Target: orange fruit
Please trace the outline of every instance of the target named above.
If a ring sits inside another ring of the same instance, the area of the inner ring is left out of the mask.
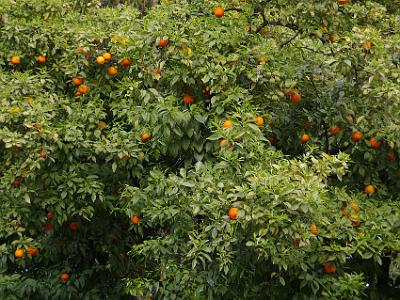
[[[97,64],[102,65],[104,65],[105,61],[106,61],[103,56],[98,56],[96,59]]]
[[[354,212],[358,213],[360,210],[360,209],[357,203],[353,202],[352,204],[351,202],[351,207]]]
[[[387,159],[390,161],[395,161],[396,159],[397,158],[395,153],[393,152],[389,152],[387,156]]]
[[[50,219],[52,219],[54,217],[55,213],[53,211],[49,211],[47,214],[47,218]]]
[[[169,43],[169,40],[167,39],[161,38],[159,41],[159,47],[162,48],[166,47]]]
[[[353,131],[351,138],[354,142],[358,142],[362,140],[363,138],[363,133],[362,133],[359,131],[355,131],[354,133]]]
[[[118,71],[116,67],[112,66],[107,69],[107,74],[112,77],[116,76],[118,73]]]
[[[87,85],[81,84],[78,88],[77,92],[81,94],[87,94],[89,91],[89,89]]]
[[[41,158],[46,159],[48,157],[48,153],[43,150],[40,150],[39,155]]]
[[[107,61],[110,61],[112,57],[112,55],[110,53],[106,52],[107,53],[103,53],[102,57]]]
[[[77,231],[78,227],[77,223],[76,222],[72,222],[68,225],[70,229],[70,230],[75,231]]]
[[[193,97],[187,94],[185,94],[183,98],[183,100],[184,104],[188,106],[192,104],[193,104],[194,100]]]
[[[120,64],[122,68],[126,68],[130,66],[132,63],[132,61],[130,59],[126,58],[125,58],[121,60],[120,63]]]
[[[144,143],[149,141],[151,137],[150,138],[150,134],[146,132],[142,132],[140,135],[140,138],[143,143],[144,141]]]
[[[113,36],[112,39],[113,42],[116,43],[119,41],[119,37],[117,36]]]
[[[33,104],[33,98],[32,97],[28,97],[27,99],[27,103],[32,106]]]
[[[18,186],[21,185],[22,181],[20,178],[15,178],[14,183],[14,185]]]
[[[39,55],[36,59],[37,62],[41,64],[44,64],[46,61],[46,57],[42,55]]]
[[[348,4],[349,0],[338,0],[338,4],[340,5],[344,5]]]
[[[15,65],[19,65],[20,63],[20,57],[18,56],[12,56],[10,59],[11,64]]]
[[[224,16],[224,12],[225,12],[224,8],[220,7],[216,7],[214,10],[214,14],[216,17],[220,17]]]
[[[357,220],[359,219],[358,215],[352,215],[351,218],[352,221],[352,225],[356,227],[360,226],[360,222]]]
[[[140,217],[136,215],[135,214],[132,218],[132,223],[135,225],[139,224],[140,221]]]
[[[232,121],[228,119],[229,120],[225,120],[223,123],[223,127],[226,128],[224,129],[231,128],[233,125]]]
[[[234,207],[232,208],[230,208],[228,212],[228,216],[229,216],[231,220],[237,220],[238,216],[238,209]]]
[[[101,130],[103,130],[105,127],[106,129],[107,123],[103,121],[99,121],[97,124],[98,128]]]
[[[70,276],[68,276],[70,275],[66,273],[62,273],[60,277],[60,278],[63,282],[67,282],[68,281]]]
[[[256,124],[260,127],[262,127],[264,124],[264,118],[261,116],[257,116],[256,120]]]
[[[379,149],[381,146],[382,141],[380,140],[375,140],[372,136],[369,140],[370,143],[370,147],[374,149]]]
[[[83,79],[79,77],[75,77],[72,79],[72,83],[76,86],[80,86],[83,82]]]
[[[303,134],[300,138],[300,142],[303,144],[307,143],[310,139],[310,136],[309,135],[305,133],[306,134]]]
[[[222,148],[226,148],[229,149],[233,146],[232,145],[229,141],[225,139],[221,139],[219,145],[220,143],[220,147]]]
[[[310,227],[310,231],[313,235],[317,235],[318,231],[316,224],[312,224]]]
[[[25,254],[25,251],[21,249],[17,249],[14,254],[17,259],[23,258]]]
[[[122,38],[121,41],[121,43],[125,45],[127,42],[128,41],[127,38]]]
[[[27,253],[31,255],[33,257],[37,256],[39,252],[38,248],[34,247],[30,247],[29,249],[28,247]]]
[[[339,126],[334,126],[329,128],[329,133],[333,136],[335,136],[339,134],[341,130]]]
[[[291,97],[291,102],[295,104],[299,104],[301,101],[301,95],[297,92],[293,91],[289,93],[290,99]]]
[[[326,262],[324,266],[325,272],[328,273],[335,273],[336,271],[336,267],[335,265],[330,263],[331,262]]]
[[[368,184],[370,185],[365,186],[364,191],[367,195],[373,195],[371,194],[375,193],[376,189],[372,184]]]

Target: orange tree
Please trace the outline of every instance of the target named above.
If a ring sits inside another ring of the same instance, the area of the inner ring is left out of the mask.
[[[399,284],[399,208],[397,194],[399,190],[398,133],[400,82],[400,18],[393,2],[377,1],[181,1],[165,1],[144,15],[128,5],[111,8],[102,7],[100,1],[24,1],[1,0],[0,89],[1,188],[0,217],[0,297],[6,299],[97,299],[101,298],[222,299],[266,299],[359,299],[394,290]]]

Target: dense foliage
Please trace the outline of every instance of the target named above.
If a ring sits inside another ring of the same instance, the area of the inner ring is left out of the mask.
[[[396,1],[290,1],[180,1],[166,0],[145,14],[124,1],[53,1],[0,0],[0,152],[0,299],[21,299],[330,299],[397,298],[400,278],[400,204],[400,167],[398,159],[400,135],[400,16]]]

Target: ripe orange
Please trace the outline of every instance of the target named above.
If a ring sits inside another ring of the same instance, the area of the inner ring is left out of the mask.
[[[55,213],[53,211],[49,211],[47,214],[47,218],[50,219],[52,219],[54,217]]]
[[[78,227],[77,223],[76,222],[72,222],[68,225],[70,229],[70,230],[75,231],[77,231]]]
[[[228,216],[229,216],[231,220],[237,220],[238,216],[238,209],[234,207],[232,208],[230,208],[228,212]]]
[[[98,128],[101,130],[103,130],[105,127],[106,129],[107,123],[103,121],[99,121],[97,124]]]
[[[110,61],[112,57],[113,56],[109,53],[107,52],[102,55],[102,56],[106,61]]]
[[[379,149],[381,146],[382,141],[380,140],[375,140],[372,136],[369,140],[370,143],[370,147],[374,149]]]
[[[70,275],[66,273],[62,273],[60,277],[60,278],[63,282],[67,282],[68,281],[70,276],[68,276]]]
[[[40,150],[39,155],[41,158],[46,159],[48,157],[48,153],[43,150]]]
[[[83,82],[83,79],[79,77],[76,77],[72,79],[72,83],[76,86],[80,86]]]
[[[33,98],[32,97],[28,97],[27,99],[27,103],[31,106],[33,105]]]
[[[224,8],[220,7],[216,7],[214,10],[214,14],[216,17],[220,17],[224,16],[224,12],[225,12]]]
[[[127,42],[128,41],[127,38],[122,38],[121,41],[121,43],[125,45]]]
[[[229,141],[225,139],[221,139],[219,145],[220,143],[220,147],[222,148],[226,148],[229,149],[233,146],[232,145]]]
[[[169,43],[169,40],[167,39],[161,38],[159,41],[159,47],[162,48],[166,47]]]
[[[104,65],[105,61],[104,57],[102,56],[98,56],[96,59],[97,64],[102,65]]]
[[[338,0],[338,4],[340,5],[344,5],[348,4],[349,0]]]
[[[365,186],[364,191],[367,195],[373,195],[371,194],[375,193],[376,189],[372,184],[368,184],[370,185]]]
[[[360,226],[360,222],[357,220],[359,219],[358,215],[353,215],[351,216],[352,224],[355,228],[356,227]]]
[[[193,104],[194,100],[193,97],[187,94],[185,94],[183,98],[183,100],[184,104],[188,106],[192,104]]]
[[[300,138],[300,142],[303,144],[307,143],[310,139],[310,136],[309,135],[305,133],[306,134],[303,134]]]
[[[397,158],[395,153],[393,152],[389,152],[387,156],[387,159],[390,161],[395,161],[396,159]]]
[[[107,74],[112,77],[116,76],[118,73],[118,71],[116,67],[112,66],[107,69]]]
[[[329,129],[329,133],[333,136],[335,136],[339,134],[341,130],[339,126],[333,126],[335,127],[330,127]]]
[[[81,94],[87,94],[89,91],[89,89],[87,85],[81,84],[78,88],[77,92]]]
[[[335,265],[330,263],[331,262],[326,262],[324,266],[325,272],[328,273],[335,273],[336,271],[336,267]]]
[[[313,235],[317,235],[318,231],[316,224],[312,224],[310,227],[310,231]]]
[[[17,249],[14,254],[17,259],[23,258],[25,254],[25,251],[21,249]]]
[[[351,138],[354,142],[358,142],[362,140],[363,138],[363,133],[362,133],[359,131],[355,131],[354,133],[353,131]]]
[[[21,185],[22,181],[20,178],[15,178],[14,183],[15,186],[17,186]]]
[[[119,41],[119,37],[117,36],[113,36],[112,39],[113,42],[116,43]]]
[[[46,62],[46,57],[42,55],[39,55],[36,59],[38,63],[43,64]]]
[[[256,120],[256,124],[260,127],[262,127],[264,124],[264,118],[261,116],[257,116]]]
[[[301,101],[301,95],[297,92],[293,91],[289,93],[290,99],[291,97],[291,102],[295,104],[299,104]]]
[[[230,128],[234,125],[233,124],[231,120],[225,120],[223,124],[223,126],[225,129]]]
[[[357,213],[361,210],[360,209],[357,203],[353,202],[352,204],[351,202],[351,207],[354,212]]]
[[[37,256],[39,252],[38,248],[34,247],[30,247],[29,249],[28,247],[27,253],[31,255],[33,257]]]
[[[132,223],[135,225],[139,224],[140,221],[140,217],[136,215],[135,214],[132,218]]]
[[[149,133],[145,132],[142,132],[140,135],[141,141],[144,142],[144,143],[149,141],[151,137]]]
[[[126,68],[130,66],[132,63],[133,62],[129,59],[127,58],[123,58],[125,59],[121,60],[120,64],[122,68]]]
[[[10,59],[11,64],[15,65],[19,65],[20,63],[20,57],[18,56],[12,56]]]

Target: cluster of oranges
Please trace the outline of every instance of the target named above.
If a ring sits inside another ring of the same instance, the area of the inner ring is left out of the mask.
[[[344,207],[343,210],[344,215],[352,221],[352,225],[355,227],[361,226],[360,225],[359,217],[358,213],[360,212],[360,209],[357,203],[351,203],[350,207]]]
[[[15,56],[10,57],[10,63],[15,66],[20,65],[21,63],[21,57],[17,55],[13,55]],[[46,56],[42,55],[40,55],[36,57],[36,62],[40,64],[45,64],[46,62]]]

